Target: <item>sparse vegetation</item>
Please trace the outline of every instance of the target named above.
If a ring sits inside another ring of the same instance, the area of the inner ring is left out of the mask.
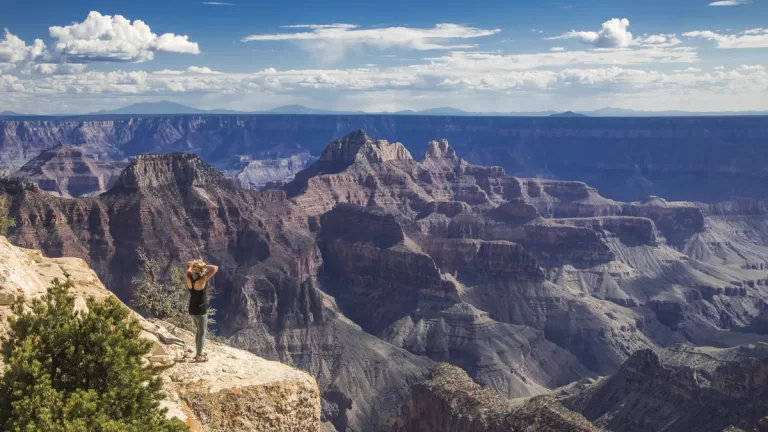
[[[1,195],[0,196],[0,235],[5,236],[9,228],[17,226],[15,219],[9,217],[7,213],[6,202],[6,197]]]
[[[171,266],[167,277],[163,278],[163,269],[170,266],[162,265],[156,259],[150,258],[143,249],[138,249],[138,255],[142,263],[139,275],[132,280],[134,286],[132,303],[135,309],[144,316],[161,319],[179,327],[189,330],[194,331],[194,325],[188,313],[188,307],[189,295],[187,291],[186,279],[183,270],[177,266]],[[209,304],[215,296],[216,292],[213,283],[209,280],[208,293]],[[214,324],[215,308],[208,307],[208,325]]]
[[[142,367],[142,357],[150,352],[150,342],[140,338],[140,325],[135,319],[129,319],[129,311],[117,299],[109,298],[101,302],[91,299],[86,301],[87,311],[75,312],[75,298],[67,292],[72,285],[68,279],[63,282],[55,279],[46,296],[26,302],[20,296],[12,307],[15,317],[9,318],[10,332],[3,344],[2,353],[6,370],[0,382],[0,429],[7,431],[96,432],[172,432],[189,430],[179,419],[168,420],[159,405],[163,395],[161,380]]]

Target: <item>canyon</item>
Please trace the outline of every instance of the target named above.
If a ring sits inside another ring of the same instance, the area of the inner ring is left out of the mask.
[[[714,203],[738,196],[765,200],[768,196],[765,188],[768,151],[763,144],[768,136],[768,116],[619,118],[398,116],[394,115],[276,115],[228,115],[110,116],[23,118],[0,118],[0,172],[17,170],[41,151],[61,144],[80,147],[87,154],[105,161],[120,161],[143,153],[193,152],[220,170],[233,169],[243,156],[256,160],[273,160],[303,153],[318,157],[327,143],[355,129],[362,129],[379,138],[403,142],[411,153],[420,154],[423,144],[434,139],[447,138],[462,158],[479,165],[500,165],[511,175],[582,181],[599,190],[604,196],[623,201],[638,201],[652,194],[670,200],[690,200]]]
[[[90,136],[60,123],[55,134],[70,145],[75,135],[101,138],[77,145],[133,159],[106,193],[70,200],[44,192],[33,180],[0,179],[0,189],[17,224],[7,236],[17,246],[43,250],[47,256],[74,256],[87,260],[111,292],[130,303],[131,281],[139,268],[138,249],[171,266],[196,257],[218,264],[217,333],[231,346],[308,371],[318,383],[324,428],[339,431],[452,431],[440,421],[462,418],[467,430],[597,430],[598,426],[620,431],[660,430],[681,410],[696,412],[714,404],[755,399],[742,417],[725,415],[720,423],[683,419],[679,430],[714,430],[705,427],[756,428],[764,397],[759,388],[767,334],[764,322],[768,301],[768,219],[760,177],[758,144],[768,132],[768,124],[760,118],[708,119],[598,119],[621,131],[585,129],[583,118],[536,119],[536,133],[522,134],[534,119],[481,119],[435,118],[421,119],[433,132],[406,145],[384,139],[396,133],[417,135],[406,118],[385,122],[386,117],[349,116],[350,121],[369,121],[375,134],[357,130],[333,140],[342,117],[307,116],[310,128],[293,127],[293,116],[273,116],[271,122],[234,116],[181,117],[171,120],[161,117],[112,121],[121,134],[103,135],[103,121],[88,125]],[[238,154],[269,156],[276,149],[312,153],[318,159],[287,182],[258,191],[239,187],[214,167]],[[628,169],[634,158],[648,162],[641,176],[654,179],[651,189],[629,189],[608,175],[595,183],[622,190],[611,195],[578,177]],[[27,137],[34,125],[18,123],[12,138],[5,119],[6,133],[0,145],[13,149],[2,162],[12,167],[33,152]],[[508,126],[510,152],[526,164],[517,166],[492,151],[502,138],[483,140],[489,127]],[[694,146],[722,146],[726,138],[740,143],[728,160],[707,152],[706,160],[693,161]],[[672,412],[656,414],[650,396],[660,397],[686,389],[685,405],[669,398]],[[589,135],[586,146],[628,145],[591,158],[577,137]],[[686,175],[710,171],[719,186],[707,189]],[[608,402],[617,398],[644,404],[644,410],[628,413]],[[572,178],[554,173],[581,156]],[[662,145],[642,147],[649,140],[661,143],[676,138],[676,155]],[[314,145],[318,129],[331,135],[323,150]],[[713,122],[705,135],[680,131],[702,126],[695,122]],[[494,160],[505,166],[472,164],[472,158]],[[632,199],[642,190],[668,193]],[[751,151],[751,166],[734,163]],[[744,375],[751,377],[746,387],[736,385]],[[665,364],[683,371],[669,376]],[[173,150],[187,153],[133,154]]]

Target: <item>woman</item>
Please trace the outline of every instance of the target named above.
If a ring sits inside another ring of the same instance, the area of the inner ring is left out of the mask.
[[[190,296],[188,310],[194,321],[196,329],[196,357],[193,359],[197,362],[203,362],[208,360],[203,351],[207,330],[207,282],[218,271],[218,267],[214,265],[208,265],[201,260],[193,260],[186,263],[186,277],[188,289]]]

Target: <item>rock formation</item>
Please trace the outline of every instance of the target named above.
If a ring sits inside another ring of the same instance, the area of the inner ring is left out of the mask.
[[[676,118],[641,118],[475,117],[372,115],[176,115],[172,116],[152,116],[76,117],[35,120],[12,118],[0,119],[0,170],[15,171],[41,151],[62,144],[82,147],[88,155],[98,155],[100,160],[118,160],[144,153],[194,152],[219,169],[232,169],[243,155],[258,160],[271,159],[276,152],[286,157],[306,152],[318,157],[329,141],[356,129],[365,129],[370,135],[394,142],[403,142],[412,154],[422,154],[424,142],[440,138],[448,138],[458,155],[475,164],[502,166],[508,173],[520,176],[582,181],[599,190],[604,196],[623,201],[639,201],[652,194],[671,200],[724,201],[735,195],[765,200],[768,196],[766,184],[768,121],[764,116]]]
[[[279,360],[313,374],[323,397],[322,417],[326,427],[342,431],[375,430],[410,398],[412,386],[424,380],[436,361],[461,366],[475,381],[507,398],[541,395],[572,381],[612,374],[637,350],[659,350],[681,342],[728,347],[766,339],[763,321],[768,301],[768,220],[764,205],[745,199],[713,204],[668,201],[658,198],[626,203],[606,198],[584,182],[510,176],[501,166],[476,166],[459,157],[446,140],[429,142],[423,158],[417,161],[405,146],[356,132],[331,142],[317,161],[280,189],[257,191],[240,189],[211,166],[192,154],[138,155],[110,190],[94,198],[66,200],[41,193],[34,184],[0,180],[0,193],[6,194],[10,214],[18,222],[8,235],[16,244],[45,250],[50,255],[84,257],[123,300],[131,297],[131,279],[138,269],[137,248],[173,266],[195,257],[219,264],[218,331],[229,343],[271,360]]]
[[[39,155],[32,159],[12,175],[15,177],[25,179],[35,182],[40,189],[62,197],[79,197],[96,195],[110,188],[119,176],[121,171],[127,166],[127,162],[111,162],[97,160],[85,154],[83,150],[77,148],[60,145],[51,149],[42,151]]]
[[[150,322],[133,313],[141,322],[142,336],[152,342],[152,350],[145,359],[148,366],[155,368],[162,377],[167,397],[160,405],[168,410],[168,416],[181,418],[194,431],[250,431],[259,430],[282,431],[317,430],[320,426],[320,394],[315,380],[307,374],[277,362],[268,361],[249,353],[210,340],[206,346],[210,361],[206,363],[192,362],[190,353],[194,346],[194,334],[159,322]],[[11,303],[20,292],[29,300],[44,294],[54,278],[65,279],[65,272],[74,284],[72,291],[76,298],[76,307],[85,307],[85,298],[92,297],[100,300],[112,295],[83,260],[75,258],[46,258],[39,251],[19,248],[11,245],[4,237],[0,237],[0,331],[5,335]]]
[[[674,430],[686,431],[719,432],[731,426],[746,430],[756,429],[768,409],[768,398],[765,380],[768,375],[768,361],[764,346],[758,351],[740,353],[743,357],[724,360],[735,353],[723,353],[715,349],[690,349],[683,353],[679,352],[665,353],[670,359],[663,363],[657,354],[650,350],[643,350],[635,353],[612,375],[577,389],[566,390],[562,399],[565,406],[581,413],[596,424],[616,432],[628,432]],[[756,358],[747,354],[760,354]],[[690,367],[683,364],[696,365]]]
[[[179,266],[188,259],[201,257],[222,267],[215,281],[221,293],[216,307],[221,311],[219,332],[233,344],[270,360],[279,360],[309,372],[316,378],[324,398],[323,420],[339,425],[342,430],[369,430],[403,403],[411,385],[423,379],[432,363],[429,359],[411,354],[365,333],[338,310],[333,299],[322,291],[322,284],[315,279],[322,258],[303,210],[288,201],[282,191],[251,191],[237,188],[219,172],[192,154],[140,155],[129,166],[111,189],[95,198],[65,200],[40,192],[36,185],[16,180],[0,181],[0,190],[7,194],[10,210],[18,220],[12,236],[14,243],[31,248],[41,248],[52,256],[77,256],[88,260],[116,294],[127,302],[131,295],[131,279],[138,268],[137,248],[141,247],[153,258]],[[355,401],[350,407],[341,402],[347,399]]]
[[[234,178],[241,187],[252,189],[262,189],[268,184],[273,182],[288,181],[293,180],[295,174],[304,169],[317,158],[312,156],[308,153],[301,153],[282,158],[259,160],[253,160],[249,157],[244,157],[241,163],[245,165],[241,169],[238,165],[233,169],[224,171],[224,173]]]
[[[553,398],[542,396],[514,404],[495,393],[476,384],[460,368],[446,364],[438,364],[428,380],[415,386],[407,404],[402,407],[400,411],[391,417],[386,425],[381,428],[381,432],[495,432],[523,430],[533,432],[542,431],[596,432],[599,430],[583,417],[566,409]]]

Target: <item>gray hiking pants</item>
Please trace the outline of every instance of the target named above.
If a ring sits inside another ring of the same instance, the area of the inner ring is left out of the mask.
[[[195,343],[196,341],[196,355],[202,355],[206,337],[207,331],[207,320],[208,322],[207,313],[202,315],[191,315],[195,324],[196,332]]]

